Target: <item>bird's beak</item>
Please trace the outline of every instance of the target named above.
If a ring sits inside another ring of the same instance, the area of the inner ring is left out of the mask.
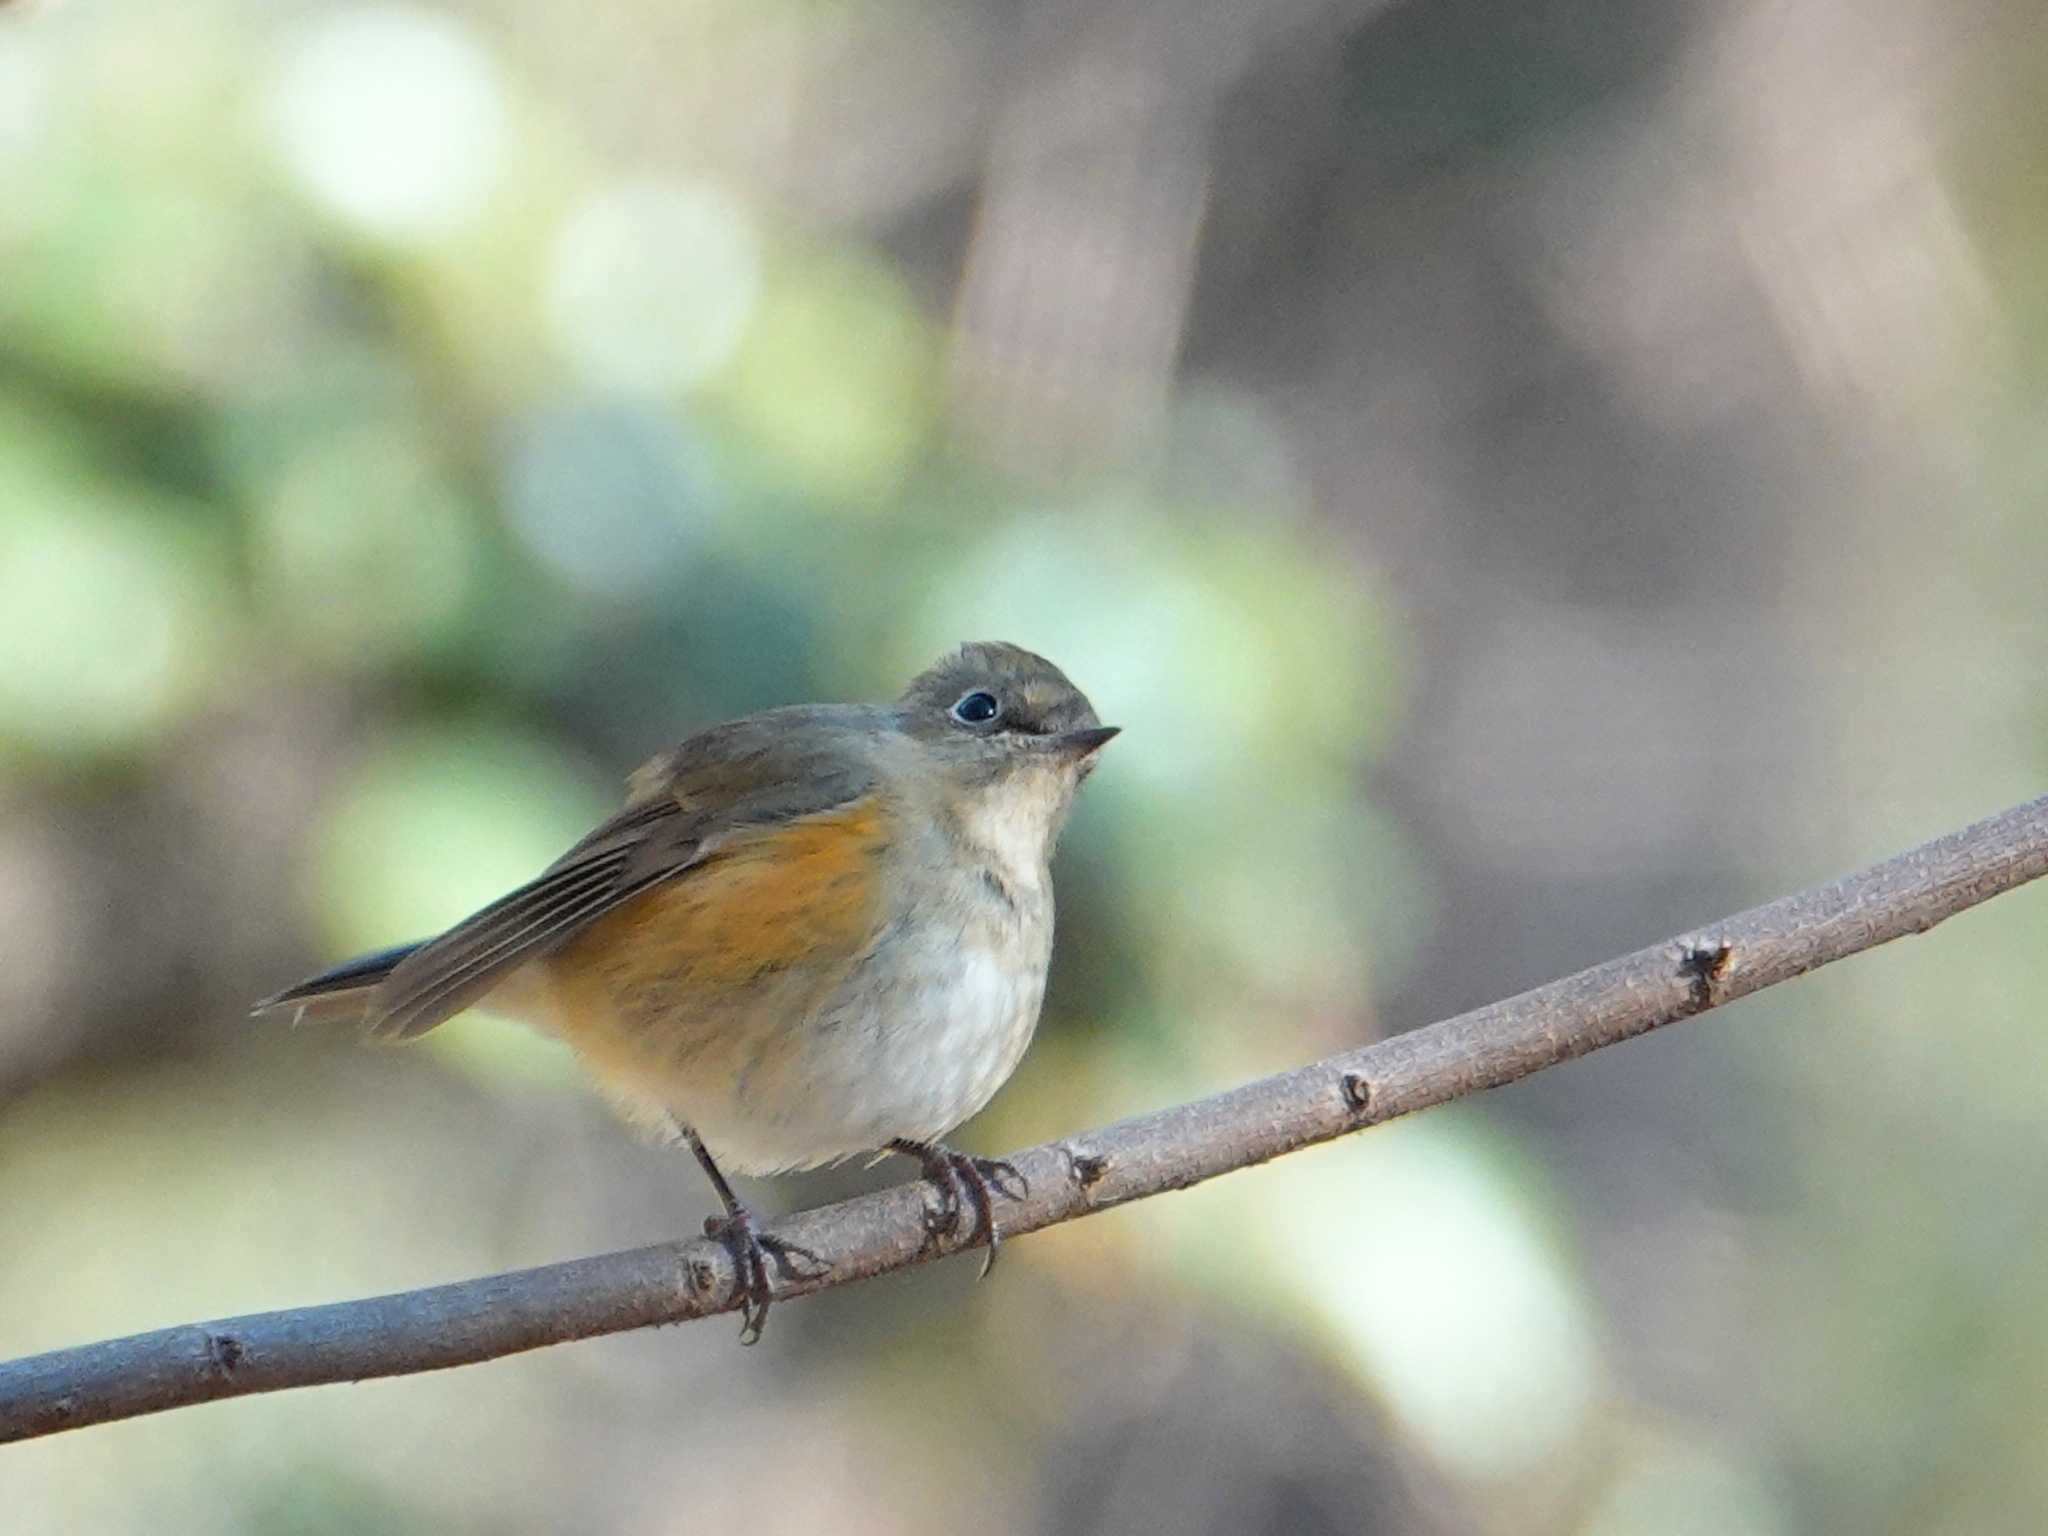
[[[1090,758],[1120,732],[1121,727],[1105,726],[1067,732],[1053,738],[1052,744],[1063,755],[1078,761]]]

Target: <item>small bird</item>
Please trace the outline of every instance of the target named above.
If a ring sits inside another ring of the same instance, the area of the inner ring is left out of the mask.
[[[776,708],[706,729],[652,759],[631,776],[626,806],[532,880],[433,938],[349,960],[257,1004],[255,1012],[361,1019],[377,1038],[413,1039],[475,1003],[565,1040],[627,1117],[665,1130],[695,1153],[725,1209],[704,1228],[732,1250],[741,1283],[744,1340],[758,1339],[770,1300],[768,1261],[789,1262],[725,1177],[809,1169],[867,1152],[915,1156],[940,1195],[937,1229],[953,1231],[967,1210],[993,1261],[998,1241],[993,1195],[1022,1185],[1011,1165],[954,1151],[939,1139],[985,1105],[1021,1060],[1040,1014],[1053,938],[1052,850],[1081,784],[1118,728],[1102,726],[1088,699],[1048,660],[1011,644],[970,642],[917,677],[894,704]]]

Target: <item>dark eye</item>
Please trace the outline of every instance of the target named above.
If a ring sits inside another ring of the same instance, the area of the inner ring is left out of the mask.
[[[992,693],[980,689],[966,694],[952,706],[951,713],[954,718],[963,723],[973,725],[986,723],[994,719],[999,712],[999,702]]]

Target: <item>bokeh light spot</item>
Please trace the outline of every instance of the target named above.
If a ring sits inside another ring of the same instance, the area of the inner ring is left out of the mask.
[[[75,490],[59,499],[19,500],[0,517],[0,651],[11,663],[0,669],[0,731],[43,751],[90,753],[131,748],[167,728],[204,695],[218,654],[222,618],[216,600],[221,574],[175,523],[147,519],[81,496]],[[0,486],[0,500],[11,500],[8,487]]]
[[[592,380],[606,386],[654,391],[698,382],[731,358],[754,310],[760,280],[758,244],[749,218],[735,203],[706,186],[643,183],[611,187],[593,194],[570,213],[557,239],[547,284],[547,311],[560,343],[573,362]]]
[[[660,589],[688,562],[702,535],[713,487],[707,455],[677,422],[656,410],[625,405],[587,404],[539,413],[516,426],[503,469],[506,509],[511,527],[536,557],[578,588],[597,594],[634,595]]]
[[[1259,1203],[1272,1253],[1287,1260],[1270,1266],[1329,1330],[1333,1341],[1437,1461],[1466,1475],[1491,1476],[1523,1472],[1562,1450],[1587,1424],[1600,1364],[1584,1300],[1529,1208],[1516,1161],[1441,1118],[1400,1122],[1283,1166]]]
[[[41,138],[48,122],[51,93],[49,62],[32,42],[26,31],[0,34],[0,170],[10,169],[9,162],[25,164],[31,150]]]
[[[419,240],[456,226],[481,203],[496,174],[506,111],[496,65],[459,20],[400,5],[378,5],[320,15],[288,39],[265,102],[270,133],[283,163],[308,193],[328,210],[371,234],[394,240]]]
[[[1580,1536],[1781,1536],[1791,1528],[1782,1509],[1752,1468],[1706,1444],[1664,1448],[1632,1463],[1597,1503]]]
[[[889,508],[930,432],[934,417],[934,344],[921,315],[903,284],[881,265],[843,253],[779,263],[763,288],[758,312],[731,364],[716,381],[720,401],[755,447],[762,470],[849,507]]]

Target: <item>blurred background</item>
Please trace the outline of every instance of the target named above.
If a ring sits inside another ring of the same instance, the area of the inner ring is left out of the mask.
[[[2048,34],[2026,0],[968,0],[503,0],[465,5],[78,1],[0,11],[0,1355],[234,1312],[403,1288],[692,1233],[711,1203],[695,1167],[622,1131],[556,1048],[482,1017],[399,1051],[245,1018],[246,1004],[327,960],[436,929],[540,868],[615,803],[628,770],[692,728],[789,700],[885,697],[956,641],[1000,636],[1049,653],[1122,725],[1060,856],[1061,938],[1045,1028],[1019,1076],[961,1141],[992,1153],[1176,1101],[1464,1009],[1859,865],[2040,791],[2047,780]],[[246,1400],[64,1436],[0,1452],[7,1527],[20,1532],[1328,1532],[1703,1533],[2033,1531],[2048,1500],[2047,890],[2034,890],[1731,1011],[1359,1139],[1019,1242],[985,1285],[966,1259],[779,1309],[762,1347],[741,1354],[731,1318],[425,1377]],[[780,1210],[903,1177],[896,1167],[751,1186]]]

